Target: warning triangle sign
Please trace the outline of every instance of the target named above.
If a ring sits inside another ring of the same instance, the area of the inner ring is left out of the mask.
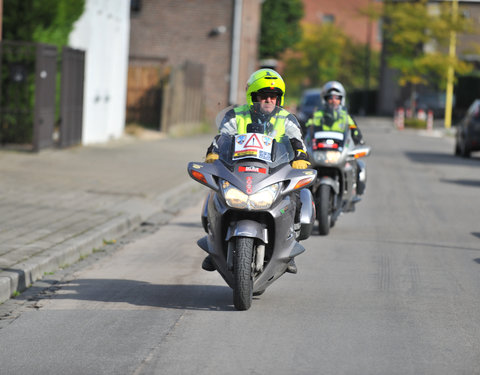
[[[251,136],[246,142],[244,147],[247,148],[256,148],[261,149],[264,147],[258,138],[256,133],[255,133],[251,135]]]

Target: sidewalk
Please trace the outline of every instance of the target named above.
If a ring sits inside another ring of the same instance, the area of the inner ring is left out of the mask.
[[[0,303],[8,299],[15,293],[23,290],[46,273],[56,271],[61,267],[75,262],[82,256],[92,253],[93,249],[103,246],[104,241],[114,240],[136,227],[153,215],[166,215],[166,219],[182,208],[182,200],[200,199],[205,192],[199,184],[190,179],[187,173],[187,162],[202,160],[214,134],[186,138],[145,140],[130,137],[100,145],[78,147],[62,150],[46,150],[37,154],[0,150]]]

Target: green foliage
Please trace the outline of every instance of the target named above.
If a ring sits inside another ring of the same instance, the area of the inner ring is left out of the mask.
[[[20,47],[6,41],[2,45],[2,60],[0,66],[0,107],[3,109],[0,112],[0,144],[16,143],[21,144],[26,144],[31,143],[33,135],[33,121],[35,69],[35,45],[24,45]]]
[[[332,24],[316,25],[304,23],[303,28],[303,37],[293,48],[284,55],[286,65],[284,77],[287,85],[288,95],[299,96],[301,91],[307,87],[320,87],[329,80],[337,80],[342,82],[347,91],[357,88],[365,88],[365,75],[367,60],[367,52],[370,52],[370,76],[372,80],[369,86],[374,87],[378,85],[377,79],[379,66],[379,57],[378,52],[368,50],[364,44],[355,43],[338,27]]]
[[[399,84],[403,86],[409,84],[413,85],[424,84],[430,85],[437,89],[444,88],[446,83],[446,74],[449,64],[453,64],[456,72],[462,74],[467,73],[472,67],[455,57],[452,62],[448,55],[448,47],[451,31],[464,32],[471,30],[471,24],[468,20],[461,17],[452,17],[451,2],[432,5],[426,0],[420,0],[415,2],[386,2],[384,9],[384,36],[387,41],[388,65],[399,72]]]
[[[344,49],[341,56],[341,64],[343,68],[340,71],[337,79],[344,84],[348,90],[357,89],[365,89],[365,74],[368,68],[369,74],[369,88],[374,88],[378,87],[378,79],[380,67],[380,55],[378,51],[373,50],[364,44],[355,42],[351,39],[347,37]]]
[[[322,85],[331,77],[336,77],[340,68],[340,60],[341,52],[345,44],[345,39],[342,31],[332,25],[319,26],[310,24],[303,24],[303,38],[285,56],[286,65],[284,77],[290,94],[298,95],[303,87],[318,87]]]
[[[304,13],[302,0],[265,0],[262,5],[261,30],[260,44],[259,48],[260,52],[260,58],[277,58],[280,54],[300,40],[302,31],[301,32],[300,21],[303,17]]]
[[[427,121],[414,118],[410,118],[412,119],[405,119],[404,121],[404,125],[406,128],[421,129],[426,129],[426,122]]]
[[[73,28],[74,22],[80,17],[84,10],[85,0],[3,0],[3,44],[0,76],[1,100],[0,105],[3,109],[0,118],[0,144],[6,144],[10,143],[25,144],[31,143],[33,138],[33,115],[35,103],[35,45],[27,43],[20,44],[15,42],[37,42],[55,45],[59,48],[67,45],[69,35]],[[15,70],[22,71],[24,79],[14,80]],[[57,105],[59,102],[59,88],[60,80],[57,78]],[[57,75],[61,75],[58,70]]]
[[[4,0],[3,13],[3,39],[8,40],[38,42],[51,44],[61,47],[68,43],[68,37],[73,28],[74,22],[80,17],[84,10],[85,0]]]

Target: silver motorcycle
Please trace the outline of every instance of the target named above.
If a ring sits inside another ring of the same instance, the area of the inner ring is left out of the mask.
[[[308,131],[306,142],[313,168],[317,171],[317,179],[311,187],[315,202],[319,233],[323,235],[328,235],[330,228],[334,226],[340,214],[354,211],[356,203],[360,201],[360,196],[364,193],[366,186],[366,167],[364,162],[360,159],[369,155],[372,147],[364,145],[355,146],[351,136],[349,127],[345,125],[343,132],[323,131],[321,127],[311,127]]]
[[[216,269],[233,291],[233,304],[237,310],[246,310],[250,308],[253,296],[262,294],[268,286],[286,272],[289,262],[306,249],[298,242],[309,237],[315,221],[315,209],[312,196],[308,187],[315,179],[317,171],[310,169],[293,169],[290,165],[294,152],[289,140],[285,137],[278,141],[263,134],[251,132],[257,126],[253,125],[246,128],[249,133],[235,136],[221,135],[217,140],[219,159],[212,163],[192,162],[188,163],[188,173],[196,181],[212,189],[205,200],[201,216],[202,224],[207,235],[196,243],[209,254]],[[299,229],[294,227],[295,204],[294,193],[299,191],[302,204]]]

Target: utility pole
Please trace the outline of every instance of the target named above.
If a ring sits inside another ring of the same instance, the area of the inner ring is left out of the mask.
[[[3,0],[0,0],[0,41],[2,41],[2,37],[3,21]]]
[[[456,54],[456,33],[453,28],[450,32],[449,57],[449,64],[447,74],[446,100],[445,107],[445,115],[444,124],[447,129],[451,128],[452,116],[453,97],[454,67],[454,61]],[[458,13],[458,0],[452,0],[452,17],[454,28],[456,24]]]
[[[371,45],[372,25],[372,21],[369,15],[367,23],[367,30],[365,50],[365,57],[364,80],[363,106],[364,115],[368,115],[368,104],[370,84],[370,65]]]

